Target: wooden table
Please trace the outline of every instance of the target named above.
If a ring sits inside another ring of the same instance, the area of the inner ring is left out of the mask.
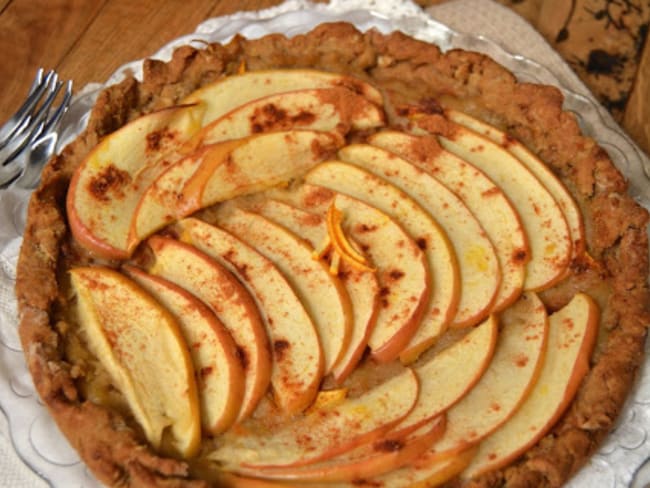
[[[55,68],[63,78],[74,80],[75,88],[79,89],[89,82],[102,82],[116,69],[126,62],[147,56],[172,39],[191,32],[204,19],[243,10],[254,10],[278,4],[278,0],[0,0],[0,123],[7,119],[19,105],[38,67]],[[564,57],[638,144],[650,154],[650,38],[647,34],[650,17],[650,2],[644,0],[498,0],[528,19]],[[424,7],[441,0],[417,0]]]

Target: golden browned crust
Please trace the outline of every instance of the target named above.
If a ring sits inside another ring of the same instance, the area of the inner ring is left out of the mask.
[[[626,183],[604,151],[591,140],[582,136],[572,115],[561,110],[562,96],[556,88],[519,83],[507,71],[485,56],[457,50],[442,55],[436,47],[397,34],[361,33],[348,24],[321,25],[309,34],[288,39],[278,34],[251,41],[237,37],[227,45],[211,45],[202,50],[182,46],[169,63],[145,60],[143,83],[130,78],[102,92],[85,132],[46,166],[41,185],[31,198],[23,246],[18,265],[16,290],[21,321],[20,334],[28,364],[37,389],[61,429],[100,481],[115,486],[208,486],[207,482],[192,480],[185,462],[158,457],[146,444],[142,435],[126,423],[120,414],[82,400],[75,383],[75,369],[66,362],[56,321],[58,307],[65,303],[58,281],[67,262],[76,260],[65,218],[65,197],[71,173],[88,151],[102,138],[136,116],[172,104],[199,86],[236,71],[243,60],[249,70],[276,67],[307,67],[352,74],[379,86],[395,108],[408,103],[433,108],[439,103],[460,108],[510,132],[539,154],[570,189],[585,215],[588,251],[595,263],[573,263],[571,277],[542,296],[549,308],[560,308],[576,290],[590,292],[601,299],[604,338],[574,403],[552,432],[513,465],[465,484],[474,487],[502,486],[519,487],[559,486],[586,461],[612,426],[621,409],[643,357],[643,343],[649,319],[647,213],[626,194]]]

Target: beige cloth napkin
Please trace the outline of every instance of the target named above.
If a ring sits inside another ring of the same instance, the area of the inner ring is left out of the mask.
[[[9,435],[7,421],[4,416],[0,416],[0,466],[1,486],[9,488],[38,488],[48,486],[45,482],[34,474],[20,459],[13,448]]]
[[[457,31],[477,35],[481,35],[494,40],[510,52],[520,54],[550,68],[565,86],[580,94],[590,96],[588,89],[584,86],[562,59],[526,21],[511,11],[489,0],[453,0],[428,8],[426,11],[430,16]],[[14,450],[5,416],[0,416],[0,486],[15,488],[41,488],[49,485],[23,463]],[[76,486],[88,487],[95,485],[84,476]],[[365,3],[369,6],[381,7],[381,0],[370,0]],[[404,11],[412,11],[416,6],[409,2],[404,5]],[[332,0],[339,8],[346,3],[341,0]],[[64,486],[55,482],[53,486]]]
[[[541,34],[537,31],[524,19],[511,10],[499,4],[489,0],[455,0],[430,7],[426,10],[433,18],[443,23],[458,32],[485,37],[497,43],[511,53],[521,55],[546,67],[552,71],[563,85],[575,92],[588,96],[592,96],[589,90],[563,59],[547,42]]]

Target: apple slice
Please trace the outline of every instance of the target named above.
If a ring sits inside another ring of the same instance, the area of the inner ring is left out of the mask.
[[[337,456],[364,444],[372,443],[380,439],[411,410],[416,401],[419,389],[417,378],[412,370],[405,368],[395,376],[355,398],[347,398],[333,406],[320,408],[271,430],[267,428],[256,429],[254,425],[243,425],[237,432],[225,433],[219,446],[207,456],[210,460],[222,463],[224,470],[236,472],[275,467],[302,466]]]
[[[342,383],[353,370],[361,358],[367,344],[368,338],[373,329],[376,322],[378,307],[379,286],[376,273],[368,272],[354,267],[343,261],[338,275],[347,291],[352,305],[352,328],[348,347],[341,359],[331,372],[337,383]],[[254,207],[255,211],[304,238],[315,248],[321,245],[328,237],[325,220],[322,216],[294,207],[276,200],[267,200]]]
[[[385,179],[405,192],[436,220],[446,232],[457,256],[460,273],[460,295],[458,309],[450,326],[461,327],[474,325],[486,317],[497,293],[501,277],[498,261],[492,244],[476,219],[459,197],[430,175],[403,159],[384,149],[366,144],[351,144],[341,149],[338,154],[340,159],[359,166]]]
[[[313,165],[317,152],[321,150],[328,155],[330,143],[332,152],[340,141],[336,138],[327,134],[310,131],[296,131],[261,135],[225,142],[200,148],[168,168],[143,192],[134,215],[130,230],[130,242],[139,242],[156,230],[177,219],[210,204],[262,189],[283,182],[301,171],[302,165]],[[211,193],[215,201],[203,202],[203,193],[207,182],[200,179],[214,176],[216,185],[220,177],[224,177],[220,186]],[[274,154],[274,159],[266,160],[265,154]]]
[[[523,289],[537,291],[546,289],[565,277],[571,256],[571,237],[566,220],[557,202],[532,172],[507,150],[484,137],[462,126],[450,122],[451,130],[446,136],[438,135],[441,146],[485,172],[506,194],[519,214],[530,244],[531,258],[526,267],[526,277]]]
[[[205,126],[236,108],[254,100],[276,94],[299,90],[329,88],[345,88],[364,97],[371,102],[379,106],[383,106],[383,98],[380,92],[373,86],[359,79],[344,75],[308,69],[277,69],[275,70],[249,71],[242,74],[224,77],[191,93],[182,103],[189,104],[197,103],[205,108],[201,125]]]
[[[185,341],[189,348],[196,375],[201,411],[202,426],[207,433],[218,434],[229,428],[237,419],[244,391],[244,372],[238,354],[236,345],[230,334],[206,305],[188,292],[168,281],[128,265],[124,270],[133,280],[141,286],[172,313],[179,325]]]
[[[325,187],[368,203],[396,220],[414,240],[424,252],[429,268],[431,278],[430,297],[419,327],[406,348],[397,350],[394,346],[396,340],[401,343],[405,337],[396,338],[393,330],[376,327],[368,341],[374,357],[381,361],[391,361],[401,354],[407,361],[415,359],[419,354],[430,346],[446,328],[456,313],[460,292],[459,269],[454,251],[445,233],[425,210],[406,194],[385,180],[354,165],[336,161],[329,161],[320,164],[307,173],[305,179],[308,183]]]
[[[236,343],[245,374],[245,390],[238,417],[239,422],[251,414],[262,396],[266,391],[270,381],[271,361],[268,339],[258,310],[252,297],[235,276],[213,259],[192,246],[167,237],[153,236],[147,242],[155,259],[154,264],[148,269],[149,273],[171,281],[202,300],[215,314],[228,330]]]
[[[301,238],[261,216],[238,208],[223,206],[217,217],[218,225],[253,247],[275,264],[292,286],[297,295],[314,322],[323,352],[324,371],[327,375],[344,355],[348,346],[351,330],[351,304],[348,294],[338,278],[331,275],[323,263],[312,259],[312,250]]]
[[[506,465],[533,446],[552,428],[571,402],[584,376],[589,370],[590,359],[598,332],[598,324],[599,310],[592,298],[579,292],[565,307],[550,316],[549,335],[546,355],[538,380],[529,395],[514,415],[501,427],[481,442],[476,456],[462,476],[469,478]]]
[[[224,157],[206,157],[183,186],[180,212],[183,217],[197,210],[237,196],[262,190],[286,182],[308,170],[319,162],[331,156],[345,142],[339,135],[331,133],[305,130],[292,130],[258,135],[247,138],[246,142]]]
[[[257,135],[241,139],[227,141],[199,148],[193,153],[178,161],[164,172],[144,191],[135,210],[129,231],[131,242],[139,242],[158,229],[169,223],[210,205],[242,195],[259,191],[283,183],[304,172],[321,160],[334,153],[343,142],[340,137],[329,133],[304,130],[295,130]]]
[[[66,203],[68,218],[73,236],[85,247],[103,257],[121,259],[129,257],[136,244],[129,241],[130,219],[134,212],[141,195],[153,180],[173,161],[180,156],[173,151],[200,128],[201,108],[196,106],[175,106],[145,115],[131,122],[103,139],[89,154],[74,173],[68,191]]]
[[[335,131],[344,136],[350,129],[363,130],[374,128],[384,124],[384,115],[381,109],[364,97],[345,88],[323,88],[280,93],[261,98],[242,105],[215,120],[202,129],[193,139],[193,143],[199,145],[212,144],[226,140],[247,137],[258,133],[296,129],[327,131]]]
[[[302,411],[312,403],[318,391],[323,374],[323,357],[318,336],[311,318],[287,281],[271,261],[224,230],[197,219],[188,218],[180,221],[175,227],[181,239],[217,260],[239,278],[255,299],[265,324],[272,350],[274,354],[271,372],[271,381],[274,401],[286,414],[294,414]]]
[[[420,361],[414,365],[414,369],[420,381],[420,394],[414,408],[406,418],[395,428],[398,433],[408,431],[441,414],[464,397],[479,380],[488,367],[493,356],[498,334],[498,321],[495,316],[491,316],[460,340],[429,358]]]
[[[502,326],[493,357],[488,368],[471,390],[457,403],[447,410],[448,425],[444,436],[433,448],[437,455],[444,456],[464,449],[476,443],[495,430],[512,416],[531,390],[537,379],[543,363],[548,331],[548,319],[543,302],[532,292],[525,292],[516,303],[502,313],[501,320]]]
[[[139,286],[115,270],[101,267],[83,267],[70,270],[72,288],[76,295],[76,311],[90,349],[110,375],[115,386],[124,396],[133,414],[153,447],[167,454],[188,458],[196,454],[200,448],[201,428],[200,407],[191,359],[177,322],[171,314]]]
[[[159,229],[177,220],[183,216],[182,208],[183,188],[193,173],[207,160],[220,161],[227,160],[234,151],[247,142],[245,138],[221,143],[201,148],[179,160],[167,168],[150,184],[142,194],[132,217],[129,232],[129,241],[134,243],[140,242]]]
[[[283,467],[259,468],[249,473],[243,470],[239,473],[259,478],[308,482],[321,482],[353,481],[367,479],[395,470],[412,462],[420,455],[427,451],[443,433],[445,428],[445,416],[441,415],[408,435],[397,435],[391,432],[384,437],[371,443],[364,444],[339,456],[320,462],[297,467]]]
[[[430,451],[424,453],[408,466],[369,480],[354,484],[354,487],[365,488],[371,488],[381,486],[395,488],[434,488],[443,484],[460,474],[471,462],[477,450],[473,447],[457,453],[452,456],[442,458],[438,457]],[[242,487],[246,485],[236,485]]]
[[[380,298],[375,325],[368,340],[374,358],[382,362],[387,362],[397,357],[417,332],[423,318],[430,296],[430,276],[425,255],[418,245],[400,226],[395,220],[379,210],[361,201],[344,194],[337,194],[332,204],[344,214],[343,228],[364,250],[377,270]]]
[[[493,306],[493,312],[501,311],[514,302],[519,296],[522,290],[525,278],[525,266],[529,258],[529,247],[519,216],[501,189],[480,170],[441,148],[437,141],[431,137],[421,137],[393,131],[384,131],[370,137],[369,143],[386,149],[409,161],[433,176],[445,185],[463,201],[478,220],[493,244],[498,258],[502,279]],[[471,181],[472,185],[467,185],[467,181]]]
[[[582,255],[585,250],[584,224],[580,210],[565,186],[553,173],[550,168],[520,142],[494,127],[457,110],[446,110],[447,117],[454,122],[464,126],[484,136],[503,147],[520,160],[540,181],[557,201],[564,215],[568,225],[572,242],[573,258]]]

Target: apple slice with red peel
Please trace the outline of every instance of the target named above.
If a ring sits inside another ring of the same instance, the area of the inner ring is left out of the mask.
[[[434,488],[441,485],[459,475],[471,462],[476,452],[476,448],[472,447],[446,458],[439,458],[433,455],[428,452],[416,459],[409,468],[397,470],[383,477],[375,479],[375,481],[386,483],[382,486],[399,488],[401,487],[416,488]],[[361,488],[367,485],[363,484],[357,485]],[[368,484],[368,488],[372,486]]]
[[[494,127],[457,110],[445,110],[447,117],[454,122],[464,126],[488,138],[506,149],[523,163],[540,181],[557,201],[563,213],[568,224],[572,242],[572,254],[574,258],[583,254],[585,250],[584,224],[580,210],[565,186],[553,173],[549,167],[519,141]]]
[[[444,148],[482,170],[501,188],[511,201],[520,216],[522,224],[527,235],[531,251],[531,258],[526,267],[526,277],[523,289],[535,291],[546,289],[565,277],[572,253],[571,235],[565,218],[559,206],[553,197],[532,172],[507,150],[490,140],[463,126],[449,122],[450,129],[447,134],[438,136],[440,143]]]
[[[194,172],[207,160],[216,161],[226,161],[235,150],[247,142],[245,138],[221,143],[201,148],[179,160],[164,170],[146,189],[142,194],[133,215],[129,231],[129,241],[134,243],[140,242],[159,229],[177,220],[183,216],[182,208],[183,192],[184,186]]]
[[[244,372],[238,354],[236,345],[230,334],[206,305],[188,292],[163,278],[151,275],[135,267],[127,266],[122,269],[135,281],[171,312],[179,325],[190,352],[195,371],[201,410],[202,425],[205,431],[216,435],[229,428],[237,419],[244,391]]]
[[[202,105],[204,110],[202,125],[207,125],[238,107],[257,99],[277,94],[298,90],[332,88],[345,88],[364,97],[371,102],[381,107],[383,103],[383,98],[380,92],[373,86],[356,78],[340,74],[308,69],[277,69],[269,70],[250,71],[237,75],[224,77],[195,91],[185,98],[182,103]]]
[[[420,395],[414,408],[406,418],[394,429],[398,432],[408,431],[441,414],[464,397],[479,380],[488,367],[493,356],[498,334],[498,321],[495,316],[491,316],[458,341],[429,358],[424,358],[414,365],[414,369],[420,381]]]
[[[67,196],[66,207],[71,230],[76,240],[91,251],[105,258],[124,259],[130,255],[136,244],[128,240],[130,221],[141,195],[153,180],[169,165],[181,156],[174,151],[200,129],[201,108],[196,106],[173,106],[138,118],[106,137],[94,148],[76,170],[71,180]]]
[[[241,139],[227,141],[198,148],[195,152],[181,159],[164,171],[143,191],[133,215],[128,232],[132,243],[139,242],[158,229],[207,206],[239,196],[259,191],[288,181],[292,178],[303,173],[323,159],[334,153],[344,143],[340,136],[324,132],[304,130],[295,130],[257,135]]]
[[[445,233],[424,209],[405,193],[384,179],[353,165],[338,161],[328,161],[318,165],[306,174],[305,181],[313,185],[319,185],[366,202],[397,221],[422,249],[427,260],[431,277],[430,294],[420,325],[413,336],[409,338],[410,343],[396,348],[395,344],[404,342],[405,336],[397,337],[388,329],[376,327],[369,340],[373,356],[380,361],[391,361],[401,354],[408,360],[414,360],[421,352],[430,347],[450,323],[456,312],[460,294],[460,283],[459,270],[455,253]]]
[[[149,273],[171,281],[203,301],[215,314],[228,330],[236,343],[245,374],[245,389],[237,421],[240,421],[250,415],[267,389],[270,381],[271,359],[267,335],[258,310],[252,297],[234,275],[216,261],[194,247],[171,238],[157,236],[153,236],[147,242],[156,261],[148,269]]]
[[[347,291],[352,304],[352,328],[348,347],[341,359],[332,370],[332,375],[337,383],[342,383],[353,370],[361,358],[367,344],[368,338],[375,325],[378,308],[378,302],[379,286],[376,273],[360,270],[342,260],[341,265],[341,271],[338,275]],[[318,248],[328,237],[328,232],[323,217],[275,200],[267,200],[254,207],[255,211],[307,240],[313,248]]]
[[[319,338],[323,354],[324,371],[327,375],[344,355],[348,347],[351,330],[351,305],[349,297],[340,280],[329,273],[327,268],[322,262],[312,259],[312,250],[309,245],[296,235],[260,215],[230,206],[224,205],[219,210],[217,217],[218,225],[252,247],[273,262],[291,285],[314,322]]]
[[[210,123],[195,135],[192,142],[197,145],[213,144],[224,140],[241,138],[265,132],[280,131],[298,129],[337,132],[344,136],[350,129],[363,130],[379,127],[384,124],[384,115],[382,109],[364,97],[345,88],[321,88],[280,93],[257,99],[238,107]]]
[[[348,398],[332,406],[317,409],[275,429],[262,428],[258,430],[252,423],[243,424],[236,432],[226,432],[222,438],[223,442],[207,456],[210,460],[222,463],[224,470],[236,472],[276,467],[303,466],[337,456],[364,444],[372,443],[380,439],[414,407],[419,390],[417,377],[411,369],[403,369],[400,373],[355,398]]]
[[[273,263],[258,252],[224,230],[197,219],[187,218],[178,222],[175,226],[181,240],[188,243],[217,260],[239,278],[255,299],[266,327],[273,354],[271,381],[274,402],[285,413],[294,414],[302,411],[310,405],[316,396],[323,374],[323,357],[319,340],[313,322],[288,282]]]
[[[380,297],[375,325],[368,340],[374,358],[385,363],[392,358],[396,358],[417,332],[429,301],[430,287],[430,278],[426,257],[418,245],[402,228],[394,219],[376,208],[361,201],[344,194],[337,194],[332,204],[344,214],[343,229],[363,249],[377,271]]]
[[[485,472],[505,466],[534,445],[550,430],[572,401],[582,380],[589,369],[590,359],[598,332],[599,310],[594,301],[587,295],[579,293],[563,308],[551,315],[549,319],[550,325],[546,356],[538,379],[530,393],[515,414],[502,426],[481,442],[476,456],[462,476],[470,478]]]
[[[510,418],[529,394],[538,377],[543,365],[548,333],[548,318],[543,302],[532,292],[525,292],[516,303],[501,314],[501,329],[493,357],[487,369],[471,390],[457,403],[446,411],[448,422],[445,435],[433,448],[437,455],[444,456],[475,444],[495,430]]]
[[[259,468],[250,472],[243,470],[239,473],[260,478],[293,481],[326,483],[351,481],[367,479],[387,473],[413,462],[416,458],[426,452],[444,432],[445,426],[445,416],[441,415],[408,435],[397,435],[391,432],[381,439],[368,443],[328,460],[299,467]]]
[[[501,282],[492,308],[493,312],[501,311],[514,302],[521,294],[525,278],[525,268],[530,252],[526,236],[519,216],[510,202],[501,189],[482,171],[441,148],[435,137],[417,136],[394,131],[383,131],[370,137],[369,142],[392,152],[414,164],[440,181],[459,197],[476,217],[494,246],[501,272]],[[471,181],[473,185],[467,185],[466,181]]]
[[[153,447],[169,455],[179,455],[185,458],[192,457],[200,449],[201,433],[201,421],[199,401],[191,358],[178,324],[171,313],[134,282],[112,269],[100,267],[84,267],[70,270],[72,288],[76,296],[76,311],[89,348],[109,374],[115,387],[123,394],[135,418]]]
[[[459,197],[430,175],[409,162],[382,148],[365,144],[352,144],[346,146],[339,151],[338,155],[341,160],[357,165],[385,179],[405,192],[433,217],[446,232],[457,256],[460,273],[460,296],[457,312],[450,326],[455,327],[462,327],[474,325],[482,320],[488,315],[497,292],[501,278],[498,260],[491,242],[476,219]]]
[[[306,130],[292,130],[257,135],[246,138],[244,143],[225,156],[213,157],[206,157],[184,184],[179,212],[182,217],[200,209],[242,195],[262,190],[286,182],[295,177],[304,173],[321,161],[331,156],[344,144],[344,140],[337,134]]]

